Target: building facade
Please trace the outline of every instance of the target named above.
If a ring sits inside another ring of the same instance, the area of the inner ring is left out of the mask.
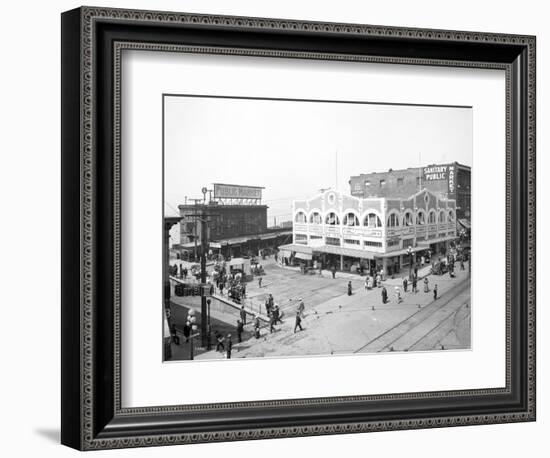
[[[268,206],[261,203],[261,187],[244,186],[214,183],[213,195],[206,201],[207,188],[203,188],[204,200],[193,204],[178,205],[179,214],[181,218],[180,225],[180,242],[177,249],[190,253],[196,258],[202,248],[203,240],[209,251],[229,257],[240,256],[255,253],[264,248],[274,248],[278,243],[288,239],[291,233],[291,228],[268,228],[267,221],[267,214]]]
[[[299,259],[320,261],[324,267],[334,266],[343,270],[350,270],[354,266],[361,266],[369,270],[383,268],[386,273],[396,273],[415,262],[415,253],[429,250],[433,254],[445,254],[457,236],[456,227],[456,203],[454,199],[443,198],[428,190],[424,189],[405,198],[370,197],[362,198],[346,195],[330,190],[305,201],[294,201],[293,206],[293,244],[280,247],[282,256],[295,257]]]
[[[350,177],[349,183],[351,195],[359,198],[376,197],[403,198],[408,197],[422,189],[426,189],[442,198],[451,199],[456,201],[457,220],[465,220],[464,225],[469,225],[471,214],[471,167],[456,162],[446,164],[436,164],[420,167],[395,170],[391,169],[385,172],[368,173]]]

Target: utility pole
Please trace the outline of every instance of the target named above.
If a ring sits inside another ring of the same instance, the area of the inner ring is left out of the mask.
[[[189,199],[193,201],[194,201],[195,206],[193,212],[194,224],[193,228],[194,250],[194,259],[196,263],[197,255],[197,248],[198,250],[197,241],[197,217],[198,219],[197,210],[197,206],[201,201],[201,199]]]
[[[187,215],[190,217],[194,218],[195,235],[197,234],[197,225],[200,220],[201,226],[201,254],[200,258],[201,278],[201,285],[205,285],[207,277],[206,264],[206,258],[209,245],[209,238],[208,229],[209,217],[218,216],[214,214],[208,214],[207,207],[204,203],[203,199],[193,199],[195,202],[195,210],[193,215]],[[201,343],[204,348],[207,348],[210,340],[210,322],[209,309],[206,296],[204,294],[204,287],[201,286],[201,321],[200,325]],[[195,236],[195,245],[197,248],[197,237]],[[200,214],[198,211],[200,206]]]
[[[204,204],[201,209],[201,281],[202,285],[206,284],[206,254],[208,247],[208,231],[207,222],[206,207]],[[207,347],[210,335],[208,327],[209,321],[206,298],[201,287],[201,338],[203,347]]]

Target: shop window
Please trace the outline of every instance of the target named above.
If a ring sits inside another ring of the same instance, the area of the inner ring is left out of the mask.
[[[405,249],[409,247],[414,247],[414,238],[410,238],[412,239],[407,239],[403,240],[403,248]]]
[[[391,227],[397,227],[400,225],[399,220],[399,215],[395,213],[391,213],[388,219],[388,226]]]
[[[450,222],[454,222],[455,220],[455,215],[453,210],[449,210],[448,215],[448,221]]]
[[[354,213],[350,212],[344,216],[343,223],[344,226],[359,226],[359,219]]]
[[[377,215],[373,213],[369,213],[365,218],[363,222],[364,227],[365,226],[372,227],[382,227],[382,224],[380,219]]]
[[[305,223],[307,222],[307,218],[305,213],[301,211],[297,213],[295,217],[295,222],[298,223]]]
[[[358,245],[360,244],[359,240],[349,239],[344,239],[344,242],[345,244]]]
[[[393,247],[399,245],[400,241],[398,240],[388,240],[387,242],[387,246],[389,247]]]
[[[381,242],[369,241],[364,241],[364,246],[369,247],[382,247],[382,243]]]
[[[331,212],[326,216],[325,223],[325,224],[330,225],[338,225],[340,224],[338,216],[333,212]]]
[[[341,245],[340,240],[339,238],[331,237],[326,237],[325,240],[326,245],[339,246]]]
[[[296,244],[307,244],[307,242],[308,238],[306,234],[295,234],[294,239]]]
[[[320,224],[322,223],[322,219],[321,214],[317,212],[313,212],[310,217],[310,223],[313,224]]]

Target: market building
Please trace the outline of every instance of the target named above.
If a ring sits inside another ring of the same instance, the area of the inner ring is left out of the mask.
[[[243,256],[252,253],[258,254],[259,249],[274,248],[279,244],[289,239],[291,235],[291,228],[268,228],[267,223],[267,205],[262,204],[262,187],[246,186],[214,183],[212,191],[203,187],[204,200],[197,200],[192,204],[183,204],[178,206],[179,214],[181,218],[180,227],[180,243],[174,248],[195,258],[200,253],[204,239],[209,252],[222,254],[227,257]]]
[[[383,269],[387,274],[398,273],[403,269],[415,266],[415,256],[429,252],[434,255],[442,256],[446,253],[457,238],[456,223],[456,203],[454,199],[443,198],[425,188],[405,198],[374,197],[362,198],[342,194],[333,190],[329,190],[308,200],[293,202],[293,243],[279,247],[281,257],[291,260],[295,259],[309,263],[320,262],[323,268],[336,268],[344,271],[362,267],[368,271]]]
[[[391,169],[385,172],[366,173],[350,177],[349,183],[351,195],[362,198],[377,197],[405,198],[422,189],[427,189],[442,198],[451,199],[456,201],[457,222],[460,228],[470,229],[471,207],[471,167],[455,162],[450,163],[426,165],[427,166],[395,170]]]

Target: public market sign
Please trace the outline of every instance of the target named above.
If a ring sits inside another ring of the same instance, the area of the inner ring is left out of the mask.
[[[224,184],[214,183],[214,198],[246,199],[261,199],[262,195],[262,187],[242,186],[238,185]]]
[[[448,193],[454,193],[455,189],[455,167],[454,163],[449,165],[436,165],[432,166],[424,167],[423,172],[423,181],[447,181],[448,185]]]

